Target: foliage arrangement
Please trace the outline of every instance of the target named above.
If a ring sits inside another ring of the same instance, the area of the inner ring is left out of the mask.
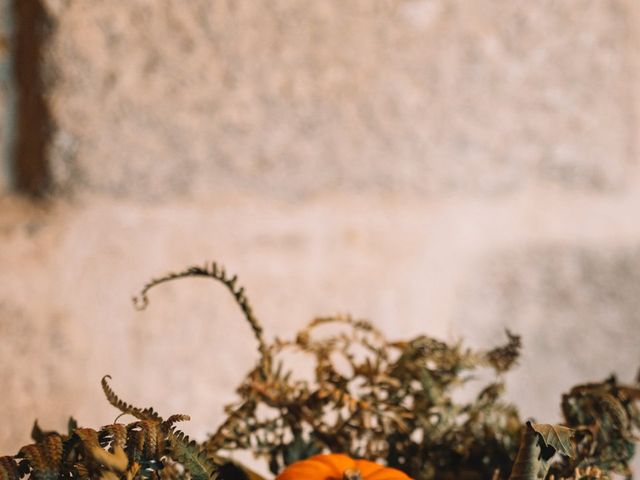
[[[79,428],[73,419],[69,420],[68,431],[65,435],[54,431],[42,431],[36,422],[32,430],[32,437],[35,443],[21,448],[17,455],[0,457],[0,480],[16,480],[28,474],[33,480],[76,479],[99,479],[107,480],[143,478],[182,478],[185,471],[192,480],[207,480],[215,477],[216,466],[198,445],[175,427],[175,423],[190,419],[187,415],[177,414],[164,420],[151,408],[141,409],[128,404],[120,399],[110,387],[105,376],[102,380],[102,387],[108,401],[123,414],[134,416],[138,420],[130,424],[115,423],[102,427],[98,431],[88,428]]]
[[[602,382],[576,386],[562,398],[563,426],[523,422],[514,406],[503,400],[503,375],[516,364],[522,343],[519,336],[507,331],[505,344],[486,351],[471,350],[458,343],[450,345],[426,336],[391,342],[371,323],[344,316],[316,318],[292,339],[265,342],[262,327],[235,278],[215,263],[174,273],[150,281],[134,301],[137,308],[147,307],[149,290],[162,283],[186,277],[209,277],[223,284],[235,298],[258,342],[259,361],[238,387],[238,401],[227,407],[227,418],[215,433],[199,445],[190,440],[173,425],[189,417],[175,414],[164,420],[151,409],[139,409],[119,400],[103,377],[102,386],[108,401],[121,412],[137,418],[130,424],[115,423],[93,431],[70,422],[68,433],[44,432],[34,425],[33,444],[22,448],[16,456],[0,457],[0,480],[16,480],[30,474],[33,479],[92,478],[112,479],[169,478],[248,480],[260,478],[255,473],[224,460],[233,450],[248,450],[267,461],[272,472],[278,475],[286,466],[325,451],[379,462],[403,471],[416,480],[465,478],[472,479],[610,478],[613,473],[631,477],[629,463],[635,451],[635,431],[640,429],[640,379],[633,386],[620,385],[614,376]],[[459,391],[483,373],[492,377],[471,400],[459,400]],[[292,366],[291,355],[305,355],[313,366],[312,378],[297,378]]]

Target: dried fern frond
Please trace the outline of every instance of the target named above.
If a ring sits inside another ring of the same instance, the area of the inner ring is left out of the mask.
[[[184,466],[189,472],[192,480],[208,480],[217,478],[217,467],[213,461],[208,457],[206,453],[195,441],[191,441],[183,432],[171,430],[168,435],[168,441],[171,448],[173,458]]]
[[[0,480],[19,480],[22,475],[14,458],[10,456],[4,456],[0,458]]]
[[[53,433],[45,437],[42,442],[22,447],[16,457],[25,459],[31,467],[31,476],[36,480],[50,480],[57,479],[61,472],[61,463],[63,450],[62,437]]]
[[[122,412],[122,414],[129,414],[140,420],[159,420],[160,416],[151,408],[140,409],[125,402],[118,397],[108,384],[107,379],[111,379],[111,375],[104,375],[101,381],[102,388],[105,395],[110,404]]]
[[[487,362],[499,373],[505,372],[512,368],[519,357],[522,345],[520,336],[514,334],[507,329],[506,334],[508,338],[508,342],[506,345],[498,347],[487,352],[486,357]]]
[[[112,480],[117,479],[167,478],[170,472],[174,479],[204,479],[215,478],[216,464],[174,427],[176,422],[190,420],[187,415],[180,414],[172,415],[165,420],[150,408],[143,409],[130,405],[119,398],[110,387],[105,376],[101,382],[107,400],[123,413],[134,415],[139,420],[128,424],[113,423],[96,430],[89,428],[79,428],[72,419],[69,423],[69,434],[43,431],[35,421],[32,432],[35,443],[21,448],[15,457],[0,457],[0,480],[17,480],[27,475],[34,480],[90,479]],[[164,472],[167,463],[173,466]]]
[[[246,320],[250,326],[258,343],[258,348],[260,355],[260,361],[259,366],[263,374],[267,376],[271,366],[270,354],[263,337],[263,329],[260,323],[253,313],[253,310],[247,298],[243,287],[237,286],[237,275],[229,276],[224,268],[213,262],[202,267],[197,266],[193,266],[182,271],[165,275],[154,279],[145,284],[138,296],[133,298],[134,305],[138,310],[142,310],[146,308],[149,302],[148,297],[148,292],[153,288],[158,285],[178,279],[192,277],[203,277],[215,279],[224,285],[230,292],[243,313]]]

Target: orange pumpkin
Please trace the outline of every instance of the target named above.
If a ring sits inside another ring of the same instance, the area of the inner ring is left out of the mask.
[[[365,460],[356,460],[342,454],[322,454],[291,464],[275,480],[411,480],[406,474],[398,470]]]

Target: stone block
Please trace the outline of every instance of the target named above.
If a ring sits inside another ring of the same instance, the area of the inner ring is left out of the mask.
[[[53,143],[52,166],[57,186],[141,198],[165,198],[250,192],[294,199],[330,191],[437,193],[498,194],[540,184],[589,191],[624,189],[633,160],[633,71],[629,53],[635,49],[630,1],[612,0],[597,2],[533,2],[441,0],[370,0],[306,2],[291,0],[156,2],[133,0],[122,3],[46,0],[57,27],[47,55],[51,105],[57,130]]]

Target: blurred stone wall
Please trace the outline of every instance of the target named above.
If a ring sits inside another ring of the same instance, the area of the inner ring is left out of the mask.
[[[624,2],[598,1],[539,2],[399,0],[304,1],[270,0],[232,2],[192,0],[187,8],[180,2],[132,1],[115,8],[111,2],[51,2],[57,31],[49,52],[55,79],[51,100],[58,127],[58,148],[52,158],[57,184],[106,194],[157,200],[175,196],[219,198],[222,193],[263,194],[273,198],[298,199],[326,193],[414,193],[424,198],[455,193],[479,197],[510,194],[539,184],[574,191],[602,192],[623,188],[630,172],[634,125],[632,52],[630,7]]]
[[[558,420],[560,394],[576,382],[599,379],[614,371],[629,382],[640,365],[640,180],[638,158],[638,6],[631,0],[536,2],[437,0],[299,0],[86,2],[79,0],[47,0],[53,31],[43,60],[48,100],[55,127],[49,154],[54,189],[49,202],[34,204],[13,194],[0,199],[0,390],[0,452],[25,443],[34,417],[45,427],[60,428],[70,413],[86,426],[110,423],[115,415],[98,388],[101,375],[111,373],[115,390],[131,403],[154,406],[162,413],[189,412],[193,420],[184,429],[201,439],[218,425],[222,405],[233,398],[233,387],[257,358],[250,331],[225,291],[204,281],[187,281],[153,291],[148,311],[134,312],[129,298],[152,276],[215,258],[239,274],[269,337],[290,335],[315,316],[346,312],[371,319],[392,337],[401,338],[425,332],[449,340],[464,338],[471,346],[490,346],[502,341],[505,327],[522,334],[525,348],[520,367],[508,376],[508,397],[519,404],[523,415],[546,421]]]

